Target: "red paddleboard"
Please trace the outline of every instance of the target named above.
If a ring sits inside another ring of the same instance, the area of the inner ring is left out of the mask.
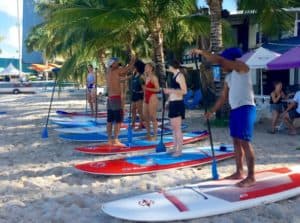
[[[143,155],[129,157],[117,159],[94,162],[90,162],[81,164],[74,166],[79,170],[92,174],[105,175],[132,175],[148,173],[181,168],[202,165],[213,162],[212,161],[211,151],[210,147],[196,147],[184,149],[181,156],[177,157],[173,157],[170,153],[155,153]],[[216,160],[221,160],[233,157],[234,156],[233,147],[230,145],[226,145],[228,146],[214,147]]]
[[[124,141],[122,142],[126,145],[124,146],[116,146],[107,144],[103,144],[96,146],[81,147],[75,148],[76,151],[88,154],[99,155],[117,154],[121,153],[125,153],[143,151],[148,150],[155,149],[159,142],[159,140],[155,141],[150,141],[139,139],[135,139],[129,146],[128,142]],[[206,131],[194,131],[196,132],[184,133],[183,134],[183,144],[187,144],[196,142],[202,140],[206,139],[208,136],[208,132]],[[166,147],[170,147],[174,146],[173,137],[169,135],[163,137],[163,141]]]

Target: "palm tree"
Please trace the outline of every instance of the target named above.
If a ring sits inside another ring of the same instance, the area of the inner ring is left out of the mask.
[[[147,52],[147,47],[150,40],[153,50],[152,57],[157,66],[157,72],[161,77],[164,73],[164,35],[168,30],[168,26],[174,22],[174,19],[190,14],[190,12],[195,11],[195,7],[194,0],[185,0],[175,1],[169,0],[165,1],[161,0],[154,1],[150,0],[137,1],[129,0],[125,2],[120,0],[100,1],[95,0],[83,1],[74,0],[68,1],[57,0],[53,3],[45,3],[38,6],[43,9],[51,9],[44,13],[46,16],[45,23],[47,28],[55,41],[60,42],[57,33],[61,33],[60,39],[66,42],[68,36],[72,30],[76,30],[80,35],[73,34],[78,42],[82,42],[82,35],[86,36],[84,42],[88,49],[90,56],[92,51],[95,52],[103,58],[103,53],[108,49],[119,48],[129,52],[133,49],[137,51],[136,44],[140,43],[139,47],[143,53]],[[72,51],[73,54],[80,53],[78,44],[73,44]],[[53,52],[59,53],[58,45],[52,44]],[[92,35],[84,35],[88,32],[93,34]],[[67,44],[59,44],[61,46]]]

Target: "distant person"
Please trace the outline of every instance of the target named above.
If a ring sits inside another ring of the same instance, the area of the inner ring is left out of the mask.
[[[107,85],[108,89],[107,110],[107,124],[108,144],[113,145],[123,145],[118,138],[120,130],[121,123],[123,122],[123,116],[121,92],[121,86],[120,88],[121,83],[120,78],[126,74],[133,69],[133,65],[135,61],[135,57],[132,57],[130,62],[128,66],[122,67],[119,66],[118,58],[111,58],[108,63],[108,70],[106,76]],[[114,126],[114,138],[112,138],[112,132]]]
[[[134,65],[135,68],[134,73],[131,80],[132,90],[131,98],[132,102],[132,126],[135,127],[136,120],[137,118],[137,113],[139,116],[139,125],[137,129],[134,130],[141,130],[143,127],[143,120],[144,122],[143,113],[143,106],[144,94],[143,87],[145,83],[145,77],[144,75],[145,65],[141,60],[137,60]]]
[[[272,113],[272,117],[271,130],[270,129],[269,133],[273,134],[276,132],[276,128],[280,115],[283,111],[284,109],[282,101],[286,96],[282,88],[282,82],[278,81],[275,81],[274,84],[274,90],[271,92],[270,97],[270,108]]]
[[[228,177],[228,179],[243,179],[236,185],[240,187],[248,187],[255,184],[255,177],[254,173],[255,159],[254,151],[251,142],[253,134],[256,111],[254,100],[254,95],[249,68],[245,63],[236,59],[242,56],[241,50],[238,48],[229,48],[224,50],[221,55],[213,54],[206,51],[198,49],[193,49],[191,52],[192,56],[198,54],[203,56],[210,62],[220,65],[224,72],[228,73],[226,76],[224,86],[220,97],[210,111],[204,114],[207,119],[211,118],[213,114],[222,107],[225,102],[229,99],[229,103],[231,107],[230,118],[230,133],[233,140],[236,164],[236,172]],[[244,178],[243,163],[244,154],[245,156],[248,169],[248,174],[246,178]]]
[[[7,75],[5,75],[4,81],[6,82],[10,82],[10,77]]]
[[[87,99],[90,106],[91,112],[93,116],[96,110],[96,100],[97,96],[96,83],[96,76],[94,72],[93,66],[90,63],[87,67],[88,71],[86,82],[87,88]]]
[[[169,65],[169,70],[173,75],[170,82],[170,86],[163,89],[165,94],[169,94],[168,102],[168,106],[169,112],[168,116],[170,119],[173,132],[174,148],[174,152],[173,150],[172,156],[176,157],[182,155],[183,136],[181,128],[182,121],[185,117],[185,107],[183,97],[187,92],[187,88],[185,79],[184,75],[180,70],[180,63],[174,59]]]
[[[157,77],[155,73],[155,68],[154,64],[150,63],[147,63],[145,67],[145,75],[144,96],[144,101],[143,110],[145,122],[145,126],[147,131],[147,135],[145,139],[155,141],[157,137],[157,131],[158,127],[157,118],[158,98],[156,94],[160,92],[159,82]],[[153,136],[151,136],[150,123],[151,121],[153,128]]]
[[[300,90],[298,91],[297,91],[294,97],[291,102],[288,106],[286,110],[284,111],[283,116],[286,124],[289,129],[289,134],[291,135],[295,135],[297,134],[295,126],[293,124],[294,119],[300,118]]]

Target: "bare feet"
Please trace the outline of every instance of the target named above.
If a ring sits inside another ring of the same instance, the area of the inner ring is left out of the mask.
[[[152,139],[153,138],[149,135],[147,135],[146,138],[146,140],[151,141]]]
[[[243,173],[236,172],[231,175],[224,178],[225,179],[243,179],[244,175]]]
[[[242,188],[246,187],[250,187],[254,185],[256,182],[254,177],[249,177],[249,176],[247,177],[235,185]]]
[[[113,145],[113,140],[109,139],[111,140],[108,140],[108,145]]]
[[[171,156],[174,157],[178,157],[182,155],[182,151],[180,150],[174,150],[176,151],[172,152]]]
[[[115,139],[113,143],[114,146],[126,146],[122,143],[117,139]]]
[[[156,141],[157,139],[154,135],[152,138],[151,136],[151,141]]]

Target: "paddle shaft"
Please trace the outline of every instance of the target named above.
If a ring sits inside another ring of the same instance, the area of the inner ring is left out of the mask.
[[[209,134],[209,137],[211,149],[213,160],[215,160],[215,155],[213,141],[212,135],[210,122],[209,119],[206,119],[207,126]],[[195,63],[196,69],[200,76],[200,89],[204,96],[203,86],[202,83],[201,72],[200,72],[196,57],[193,58]],[[203,102],[205,113],[206,113],[208,109],[207,106],[207,101],[204,99],[207,97],[203,97]]]
[[[54,94],[57,83],[57,73],[58,72],[54,71],[55,77],[54,85],[52,89],[52,93],[50,101],[50,105],[49,106],[47,118],[45,128],[47,129],[48,124],[51,110],[52,106],[53,98],[54,98]]]

